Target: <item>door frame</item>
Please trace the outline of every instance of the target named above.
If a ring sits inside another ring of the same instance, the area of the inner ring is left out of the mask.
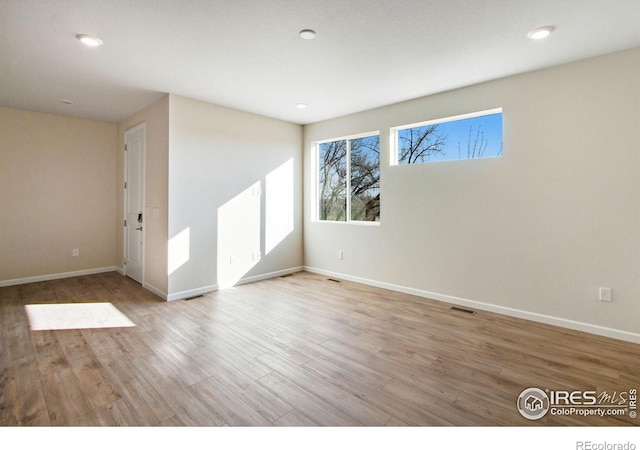
[[[127,233],[125,223],[128,207],[128,192],[124,185],[128,180],[128,159],[126,145],[127,147],[127,139],[129,135],[142,130],[144,138],[143,140],[141,164],[141,181],[142,191],[143,219],[141,260],[142,268],[141,284],[144,285],[145,277],[145,257],[146,235],[147,216],[146,211],[146,185],[145,181],[146,167],[146,123],[144,122],[126,130],[124,134],[124,149],[123,153],[124,157],[124,168],[122,189],[123,191],[123,219],[122,223],[123,227],[123,275],[127,276],[127,265],[126,265],[128,245]]]

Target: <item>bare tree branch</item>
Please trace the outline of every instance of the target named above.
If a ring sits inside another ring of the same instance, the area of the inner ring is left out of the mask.
[[[407,164],[413,164],[417,162],[424,162],[430,159],[432,155],[442,153],[445,145],[447,137],[439,133],[438,124],[407,129],[398,131],[398,163]]]

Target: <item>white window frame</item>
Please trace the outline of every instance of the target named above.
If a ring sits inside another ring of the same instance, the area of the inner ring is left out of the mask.
[[[313,155],[314,165],[313,169],[314,173],[314,196],[315,206],[314,210],[315,214],[314,221],[321,223],[344,224],[353,224],[369,226],[379,226],[381,221],[381,216],[379,221],[363,221],[351,219],[351,167],[350,140],[369,137],[377,135],[380,140],[381,131],[368,132],[321,140],[313,142]],[[346,193],[346,221],[341,221],[320,219],[320,193],[318,189],[319,184],[320,154],[320,144],[344,140],[347,142],[346,159],[347,168]],[[379,162],[379,167],[383,163],[380,157]]]
[[[392,127],[390,130],[390,144],[391,148],[390,155],[390,163],[392,166],[405,165],[416,165],[416,163],[410,164],[398,164],[398,132],[407,129],[438,124],[458,121],[468,119],[481,117],[496,114],[503,114],[503,109],[501,106],[500,108],[496,108],[442,118]],[[459,161],[464,161],[469,159],[458,159],[454,160],[449,160],[446,162]],[[426,162],[423,164],[430,164],[438,161],[433,161],[431,162]]]

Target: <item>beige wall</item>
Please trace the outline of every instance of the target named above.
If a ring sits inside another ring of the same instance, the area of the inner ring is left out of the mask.
[[[122,268],[123,250],[123,213],[124,135],[127,130],[142,123],[146,126],[145,187],[145,243],[144,286],[164,298],[173,299],[182,298],[219,288],[219,271],[217,265],[219,256],[218,209],[256,182],[260,183],[264,192],[270,185],[271,199],[278,193],[288,197],[288,209],[279,201],[267,220],[267,209],[273,210],[273,201],[267,206],[266,196],[256,196],[252,205],[257,206],[252,237],[257,237],[257,245],[250,249],[233,249],[238,262],[231,270],[235,282],[264,276],[302,266],[302,127],[284,122],[174,95],[167,96],[123,122],[119,126],[117,233],[117,265]],[[233,237],[223,236],[223,242],[237,241],[239,245],[248,242],[240,224],[251,222],[249,216],[229,224]],[[267,250],[265,241],[274,236],[279,240]]]
[[[315,124],[305,126],[305,265],[313,269],[412,292],[417,294],[640,341],[640,91],[637,78],[640,71],[640,48],[478,85]],[[378,130],[381,134],[381,223],[379,227],[313,222],[311,213],[316,201],[311,195],[314,178],[311,165],[313,141]],[[504,154],[502,158],[404,166],[389,166],[390,127],[499,107],[503,108]],[[598,287],[612,287],[614,300],[609,304],[598,300]],[[337,250],[344,251],[344,261],[336,258]]]
[[[302,262],[302,126],[179,96],[170,95],[169,214],[169,287],[170,299],[186,297],[215,289],[222,285],[254,280],[287,271],[301,269]]]
[[[168,291],[167,270],[168,202],[168,179],[169,119],[169,96],[167,95],[118,125],[118,155],[117,162],[118,190],[117,219],[114,224],[117,231],[117,242],[116,247],[118,267],[123,268],[123,253],[124,249],[123,236],[124,196],[124,136],[126,131],[145,122],[146,134],[145,165],[145,203],[144,236],[145,242],[144,265],[144,286],[164,297]],[[151,213],[155,207],[158,212],[157,217]]]
[[[117,146],[117,128],[115,124],[83,120],[0,107],[0,282],[29,279],[63,273],[107,269],[113,269],[116,263],[116,232],[114,225],[116,218]],[[78,248],[79,257],[72,257],[72,250]]]

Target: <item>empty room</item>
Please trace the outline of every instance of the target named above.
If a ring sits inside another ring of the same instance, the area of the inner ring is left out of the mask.
[[[636,0],[535,0],[526,2],[442,0],[72,1],[0,0],[0,424],[7,429],[22,427],[283,427],[364,429],[542,427],[614,428],[616,437],[638,425],[636,395],[640,380],[640,6]]]

